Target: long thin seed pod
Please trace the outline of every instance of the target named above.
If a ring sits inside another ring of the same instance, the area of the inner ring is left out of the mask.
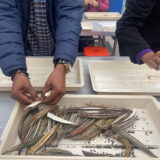
[[[56,124],[56,126],[55,130],[50,138],[45,144],[46,146],[50,145],[53,141],[53,139],[54,141],[57,135],[57,132],[60,124]]]
[[[31,104],[25,107],[24,110],[31,109],[36,108],[34,107],[38,107],[38,105],[42,102],[40,101],[36,101]]]
[[[75,113],[73,114],[77,113],[81,113],[92,114],[101,114],[99,113],[104,114],[108,114],[112,113],[110,114],[117,113],[122,113],[120,114],[128,112],[130,110],[124,110],[126,109],[122,110],[118,110],[104,109],[96,109],[92,108],[94,109],[87,109],[89,110],[85,109],[84,110],[82,109],[78,109],[71,111],[73,110],[66,110],[63,112],[70,113]]]
[[[108,119],[107,119],[103,126],[99,127],[97,125],[98,128],[103,129],[109,129],[110,128],[112,123],[112,122],[116,119],[112,117]],[[95,125],[96,125],[96,124],[95,123]]]
[[[81,134],[76,136],[72,137],[73,140],[84,140],[82,139],[91,138],[89,136],[94,134],[97,130],[98,130],[100,129],[93,124],[92,126],[91,126],[85,131]],[[104,124],[105,120],[101,119],[102,120],[98,120],[94,123],[98,126],[101,126]]]
[[[111,154],[106,154],[108,153],[104,154],[98,154],[85,151],[82,150],[83,154],[87,157],[115,157],[115,155]]]
[[[125,112],[129,111],[130,109],[119,107],[118,107],[111,105],[105,106],[107,105],[100,104],[86,103],[89,107],[96,107],[106,109],[109,111],[109,110],[112,111],[120,111],[124,113]]]
[[[34,138],[35,136],[36,138],[40,127],[42,118],[40,120],[33,124],[30,128],[31,129],[32,127],[32,130],[29,136],[27,137],[26,135],[25,140],[26,141],[27,141]],[[33,144],[32,145],[28,145],[26,148],[26,155],[28,151],[28,150]]]
[[[125,108],[120,107],[122,108],[118,107],[117,107],[113,105],[106,105],[108,106],[101,104],[96,104],[90,103],[86,103],[87,106],[94,107],[106,108],[117,109],[117,110],[122,109],[127,109]]]
[[[72,129],[76,127],[77,126],[72,126],[68,127],[68,125],[65,125],[64,128],[64,135],[66,135],[72,130],[74,130]],[[69,113],[65,113],[66,118],[64,119],[71,121],[71,115],[73,114]],[[80,125],[82,121],[80,121],[79,120],[78,125]]]
[[[90,103],[86,103],[86,105],[92,107],[97,107],[104,108],[107,107],[101,104],[96,104]]]
[[[78,118],[77,114],[72,114],[72,117],[71,122],[75,123]]]
[[[69,121],[74,122],[75,119],[74,118],[75,116],[76,115],[71,112],[68,113],[71,113],[71,115]],[[67,113],[69,112],[65,112]]]
[[[125,149],[125,146],[123,145],[117,145],[119,144],[112,145],[114,144],[101,145],[97,144],[99,145],[90,144],[92,145],[85,145],[81,147],[84,148],[95,148],[93,149],[97,148],[101,148],[112,149],[112,148],[119,149]],[[156,145],[148,145],[148,148],[156,150],[160,147]],[[133,145],[132,144],[132,149],[139,149],[137,146]]]
[[[51,113],[48,113],[47,116],[53,120],[61,123],[73,125],[77,125],[76,124],[72,122],[59,117]]]
[[[47,116],[43,118],[42,124],[39,131],[38,135],[41,135],[44,131],[47,125],[48,121],[48,117]]]
[[[62,156],[70,156],[74,155],[70,152],[65,150],[59,149],[49,149],[51,150],[47,150],[34,154],[35,155],[57,155],[58,154]]]
[[[80,118],[79,116],[78,120],[79,118],[78,125],[81,125],[88,120],[90,119],[86,118]]]
[[[62,137],[64,132],[63,125],[61,123],[59,129],[58,127],[57,138],[57,142],[55,146],[56,147],[58,147],[59,142]]]
[[[136,114],[135,116],[134,116],[127,120],[118,125],[122,130],[126,130],[124,129],[128,128],[134,124],[137,118]]]
[[[36,143],[41,139],[43,135],[42,135],[40,136],[39,136],[29,141],[27,141],[15,146],[8,150],[2,153],[2,154],[6,154],[10,152],[17,151],[18,151],[30,145],[32,145]]]
[[[149,155],[154,158],[159,158],[154,154],[143,144],[138,140],[123,130],[120,130],[122,129],[117,126],[115,126],[111,129],[120,135],[128,139],[132,144],[136,146],[143,151]]]
[[[23,126],[23,124],[26,118],[27,118],[30,113],[29,111],[27,112],[25,113],[27,114],[24,114],[19,123],[18,130],[18,134],[20,139],[21,139],[21,135]]]
[[[125,110],[123,111],[118,111],[112,110],[114,111],[106,110],[96,110],[82,111],[84,110],[80,111],[79,113],[91,115],[99,115],[97,114],[105,115],[116,114],[114,115],[118,114],[122,114],[127,112]]]
[[[42,122],[42,117],[37,123],[34,133],[32,134],[32,138],[36,137],[38,135]]]
[[[128,128],[133,125],[137,118],[137,117],[135,114],[132,118],[131,116],[128,120],[126,120],[123,122],[121,122],[123,123],[117,122],[121,124],[117,125],[122,129],[124,129]],[[115,118],[111,118],[109,119],[105,122],[104,126],[100,127],[102,129],[107,129],[111,128],[115,121]],[[116,118],[121,121],[123,119],[118,119],[121,117]],[[124,116],[123,118],[125,118]]]
[[[98,119],[102,119],[115,118],[121,115],[123,113],[119,112],[121,113],[117,112],[113,113],[98,113],[94,114],[82,113],[81,112],[76,114],[80,117],[91,118]]]
[[[125,154],[124,152],[123,157],[130,157],[132,152],[132,148],[130,143],[129,142],[126,138],[121,137],[117,136],[119,137],[115,137],[113,138],[125,145],[126,149],[125,150]]]
[[[24,142],[29,141],[35,137],[33,136],[35,132],[36,128],[38,124],[39,123],[36,123],[32,126],[31,126],[24,140]],[[23,148],[19,150],[18,155],[20,155]],[[28,149],[28,146],[27,147]]]
[[[57,139],[58,139],[58,137],[60,136],[58,132],[59,132],[59,128],[61,128],[61,126],[63,125],[58,123],[56,124],[56,128],[51,137],[50,138],[45,144],[47,146],[47,145],[50,145],[54,139],[56,138],[57,135]],[[63,112],[62,113],[60,111],[59,116],[60,118],[62,118],[64,114]],[[56,116],[58,116],[58,114]],[[57,142],[58,145],[58,142]],[[65,117],[64,117],[65,118]],[[58,141],[58,140],[57,140]]]
[[[128,117],[130,116],[128,115],[130,115],[132,111],[130,110],[127,112],[122,114],[118,117],[112,122],[112,126],[119,124],[121,122]]]
[[[97,129],[96,131],[87,136],[80,140],[88,140],[94,138],[100,134],[102,130],[101,129]]]
[[[114,111],[125,112],[129,110],[130,109],[116,107],[110,106],[90,106],[88,107],[84,107],[72,108],[73,107],[69,108],[60,110],[67,113],[67,112],[76,113],[74,112],[78,113],[76,112],[89,111],[98,111],[103,112],[101,111],[106,112],[110,112]]]
[[[56,126],[55,126],[45,134],[35,145],[28,150],[27,154],[29,154],[29,155],[34,153],[36,151],[42,146],[44,145],[47,140],[51,137],[56,128]]]
[[[38,120],[42,117],[44,116],[49,112],[57,109],[58,108],[54,108],[50,107],[52,108],[47,108],[38,113],[30,119],[26,125],[24,130],[22,134],[22,142],[23,142],[25,138],[30,127]]]
[[[70,132],[66,137],[69,138],[74,136],[78,134],[81,134],[83,132],[89,127],[94,124],[95,120],[94,119],[92,120],[88,119],[90,120],[88,120],[82,124],[82,125],[75,129]]]
[[[53,120],[49,119],[48,120],[48,124],[47,128],[48,126],[48,131],[52,128],[51,125],[51,121]]]
[[[29,110],[31,111],[26,112],[21,119],[19,123],[18,129],[18,133],[20,140],[22,137],[22,131],[24,127],[24,124],[27,119],[31,119],[29,118],[33,115],[30,113],[34,113],[36,111],[32,110]]]
[[[55,147],[58,147],[59,142],[63,135],[64,131],[63,126],[65,125],[61,124],[60,125],[57,132],[57,141]],[[62,118],[62,117],[66,120],[68,120],[69,116],[67,114],[61,113],[60,118]]]
[[[24,140],[25,141],[30,141],[28,140],[33,139],[33,135],[35,131],[38,124],[39,123],[36,123],[32,125],[29,130]]]

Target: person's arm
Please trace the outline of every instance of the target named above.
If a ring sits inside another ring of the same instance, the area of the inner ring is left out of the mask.
[[[18,10],[17,9],[15,0],[0,0],[0,66],[2,70],[5,75],[10,76],[12,72],[18,69],[26,69],[25,55],[24,51],[24,47],[22,38],[21,23]]]
[[[64,59],[70,61],[72,65],[73,65],[77,56],[78,50],[79,37],[81,32],[81,20],[83,15],[84,9],[84,1],[82,0],[55,0],[56,6],[57,21],[56,38],[56,49],[54,55],[54,61],[56,61],[59,59]]]
[[[127,0],[126,6],[126,10],[123,15],[121,19],[117,22],[116,36],[118,40],[119,45],[119,49],[120,53],[127,55],[129,55],[132,62],[137,63],[137,58],[136,58],[138,53],[142,53],[144,49],[151,49],[151,48],[147,42],[146,42],[142,36],[139,31],[139,28],[142,27],[142,26],[149,15],[157,0]]]
[[[81,21],[84,10],[84,1],[82,0],[55,0],[56,6],[57,21],[56,38],[56,50],[54,54],[54,60],[55,64],[59,59],[67,60],[73,65],[77,56],[78,51],[79,35],[80,37],[81,27]],[[57,64],[54,70],[50,75],[47,80],[43,89],[42,94],[43,99],[42,103],[49,104],[56,104],[62,97],[65,93],[65,75],[66,73],[65,68],[63,64]],[[45,97],[45,93],[49,91],[50,90],[52,90],[51,95],[47,98]]]
[[[5,75],[10,76],[11,76],[14,71],[15,73],[13,80],[11,95],[11,97],[22,103],[32,103],[37,97],[35,90],[33,89],[29,80],[24,73],[16,73],[17,70],[22,69],[26,69],[24,46],[22,38],[21,23],[18,10],[16,7],[16,3],[15,0],[0,0],[0,67]],[[27,96],[26,93],[30,93],[30,97]]]
[[[97,0],[97,1],[99,4],[98,9],[101,11],[106,11],[104,12],[108,11],[109,7],[109,0]]]

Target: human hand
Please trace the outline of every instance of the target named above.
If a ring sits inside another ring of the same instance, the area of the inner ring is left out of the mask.
[[[11,97],[18,101],[18,102],[26,104],[30,104],[34,102],[34,100],[35,102],[37,98],[37,94],[36,92],[33,88],[29,80],[24,73],[16,73],[13,80],[12,88],[11,93]]]
[[[160,56],[160,51],[157,51],[156,54],[159,58]]]
[[[66,74],[64,65],[62,64],[57,64],[55,69],[51,74],[46,82],[42,92],[42,103],[47,104],[56,104],[62,97],[65,93],[65,74]],[[52,90],[52,92],[50,96],[49,97],[45,97],[45,93],[49,91],[50,90]]]
[[[159,70],[160,62],[160,51],[159,51],[155,53],[153,52],[149,52],[142,56],[141,60],[145,63],[151,68],[154,68],[155,70]]]
[[[84,0],[85,5],[88,5],[90,1],[91,0]]]
[[[99,6],[99,3],[95,0],[90,0],[89,2],[92,6],[97,7]]]

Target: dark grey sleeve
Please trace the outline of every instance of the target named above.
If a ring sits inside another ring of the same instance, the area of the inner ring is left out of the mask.
[[[132,62],[137,63],[136,61],[136,57],[137,53],[143,50],[143,49],[150,48],[149,44],[145,41],[141,34],[140,35],[139,28],[143,25],[145,20],[146,20],[157,1],[158,0],[127,0],[126,5],[126,9],[122,17],[117,23],[116,36],[118,40],[119,46],[119,50],[122,55],[128,55],[130,58]]]

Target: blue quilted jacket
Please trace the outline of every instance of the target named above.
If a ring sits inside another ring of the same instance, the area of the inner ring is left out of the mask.
[[[25,44],[28,22],[29,22],[30,0],[0,0],[0,67],[5,75],[9,76],[14,70],[19,69],[26,69],[26,63],[25,58],[26,54],[25,51],[27,46],[23,44]],[[84,4],[83,0],[47,0],[47,5],[48,21],[52,32],[56,39],[56,50],[54,54],[54,59],[55,61],[60,58],[65,59],[69,61],[73,64],[76,58],[77,54],[78,45],[79,37],[81,30],[80,24],[84,9]]]

